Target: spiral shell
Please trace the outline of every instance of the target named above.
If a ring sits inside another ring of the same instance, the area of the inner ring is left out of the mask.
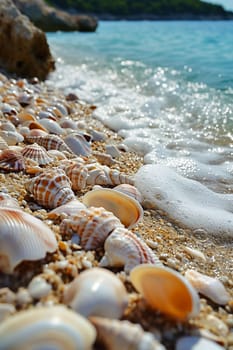
[[[63,220],[60,226],[60,233],[63,235],[67,233],[76,233],[80,238],[80,245],[86,250],[93,250],[97,248],[102,246],[110,233],[117,227],[122,225],[118,218],[113,215],[112,213],[107,211],[103,208],[90,207],[90,208],[80,210],[74,217],[67,219]]]
[[[88,174],[87,184],[92,185],[106,185],[115,186],[123,183],[134,184],[134,181],[132,177],[119,171],[115,169],[112,169],[105,165],[101,165],[98,163],[87,164],[88,169],[89,175]]]
[[[142,195],[138,189],[134,186],[129,184],[121,184],[114,187],[115,192],[116,191],[118,191],[123,193],[133,198],[139,202],[140,203],[142,203],[143,200]]]
[[[7,172],[18,172],[24,170],[25,170],[25,164],[24,159],[21,153],[17,151],[9,149],[5,149],[0,152],[0,170]]]
[[[0,324],[0,350],[11,350],[15,349],[19,350],[32,349],[49,349],[72,350],[80,349],[81,350],[91,350],[96,337],[96,330],[88,320],[72,311],[62,306],[54,306],[49,308],[45,307],[40,307],[20,312],[15,315],[11,316],[6,320]]]
[[[42,173],[26,182],[25,186],[28,191],[32,194],[36,202],[46,208],[52,209],[64,204],[76,198],[75,197],[71,187],[70,181],[62,169],[52,169]]]
[[[104,345],[106,349],[111,350],[127,349],[134,350],[138,350],[142,349],[149,350],[165,350],[165,347],[157,341],[151,333],[145,332],[139,324],[135,324],[125,320],[123,321],[118,320],[92,316],[90,319],[91,322],[95,327],[97,331],[97,338],[99,342]]]
[[[28,158],[37,162],[38,165],[45,165],[50,163],[54,160],[51,158],[50,158],[47,152],[44,147],[41,146],[36,143],[29,145],[24,147],[24,148],[21,153],[26,158]]]
[[[102,267],[112,266],[119,267],[124,266],[124,271],[127,273],[133,268],[137,265],[145,263],[154,264],[159,266],[163,266],[159,259],[143,240],[138,237],[137,235],[126,229],[122,227],[117,227],[107,238],[104,245],[105,254],[98,265]]]
[[[6,207],[0,207],[0,270],[6,273],[11,273],[19,263],[25,260],[38,260],[44,258],[47,252],[52,252],[56,250],[57,244],[54,233],[40,220],[31,215],[20,210]]]
[[[86,186],[86,180],[88,176],[88,171],[85,165],[75,162],[69,165],[64,169],[67,175],[71,181],[73,190],[81,190],[85,188]]]
[[[26,141],[30,142],[31,143],[36,143],[48,150],[57,149],[55,150],[65,151],[69,153],[73,154],[72,150],[68,147],[64,141],[57,135],[51,134],[47,134],[49,135],[42,136],[38,136],[26,135]]]
[[[64,302],[77,312],[84,316],[98,316],[112,318],[120,318],[128,304],[128,296],[123,283],[119,280],[113,272],[100,268],[91,268],[93,269],[86,270],[76,277],[67,288],[64,295]]]

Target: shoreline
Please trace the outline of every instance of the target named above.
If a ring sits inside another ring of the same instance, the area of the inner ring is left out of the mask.
[[[198,316],[183,324],[170,320],[166,316],[150,310],[139,295],[134,291],[125,273],[120,269],[112,269],[125,284],[130,295],[130,304],[122,318],[140,324],[144,329],[153,333],[166,346],[167,350],[173,350],[176,340],[183,335],[203,334],[230,350],[233,345],[233,340],[230,332],[233,326],[233,290],[232,269],[233,254],[230,240],[223,245],[215,237],[203,236],[202,232],[193,233],[173,222],[158,209],[144,209],[143,221],[131,230],[139,235],[152,246],[154,251],[165,265],[183,274],[186,270],[191,268],[220,279],[224,284],[231,297],[231,301],[225,306],[217,305],[206,298],[201,297],[201,310]],[[32,174],[25,172],[13,173],[15,172],[4,173],[0,171],[1,187],[19,201],[21,209],[45,222],[55,233],[58,243],[58,250],[53,254],[49,254],[44,260],[33,262],[25,262],[17,267],[12,275],[0,274],[0,302],[9,304],[6,293],[1,288],[9,288],[14,295],[12,304],[15,309],[15,313],[40,305],[62,304],[62,294],[67,284],[73,280],[81,271],[98,265],[99,258],[104,252],[86,252],[76,245],[62,237],[59,231],[60,218],[53,220],[48,218],[49,210],[37,204],[25,189],[25,181],[32,177]],[[95,107],[84,103],[79,100],[69,102],[63,92],[43,83],[32,85],[23,79],[12,79],[11,81],[0,76],[1,89],[0,97],[13,103],[19,96],[7,96],[6,89],[14,88],[20,92],[29,91],[33,97],[32,101],[24,107],[17,102],[15,106],[17,113],[33,110],[35,100],[40,100],[41,106],[38,106],[37,114],[41,107],[50,107],[59,102],[67,107],[69,118],[76,122],[80,129],[87,134],[92,130],[103,133],[107,136],[105,140],[91,142],[91,153],[86,162],[95,160],[94,151],[105,153],[105,145],[118,145],[123,141],[117,134],[106,127],[99,121],[92,118],[92,113]],[[111,167],[132,176],[143,164],[142,157],[133,152],[121,152],[120,156]],[[28,283],[37,276],[43,277],[52,287],[48,294],[38,298],[31,298],[28,291]],[[81,191],[76,191],[74,195],[82,201],[83,194],[91,190],[91,185]],[[43,169],[59,166],[61,160],[55,158],[51,164],[47,165]],[[195,250],[204,254],[205,260],[199,257]],[[10,118],[7,116],[2,113],[1,122]],[[65,268],[60,267],[63,260],[67,262]],[[23,142],[17,144],[21,147],[25,147],[27,143]],[[22,298],[23,292],[29,298]],[[57,115],[57,120],[61,119]]]

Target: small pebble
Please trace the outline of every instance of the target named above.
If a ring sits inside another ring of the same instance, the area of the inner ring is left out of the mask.
[[[38,299],[44,296],[48,295],[52,288],[50,284],[46,282],[43,278],[39,277],[36,277],[32,279],[28,286],[28,290],[31,296],[34,298]]]

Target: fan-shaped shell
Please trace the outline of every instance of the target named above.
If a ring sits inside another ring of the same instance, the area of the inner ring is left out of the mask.
[[[57,244],[54,233],[40,220],[31,215],[20,210],[8,208],[9,207],[0,207],[0,270],[8,273],[13,272],[14,268],[21,262],[25,260],[38,260],[44,258],[47,252],[52,252],[56,250]]]
[[[80,245],[86,250],[92,250],[102,246],[105,240],[110,233],[117,227],[122,225],[118,218],[113,215],[112,213],[107,211],[103,208],[90,207],[85,209],[80,210],[74,217],[63,220],[60,226],[60,232],[62,235],[66,233],[76,233],[80,238]]]
[[[76,198],[75,197],[71,187],[69,178],[66,175],[63,170],[59,169],[53,169],[42,173],[26,182],[25,186],[28,191],[32,194],[36,202],[46,208],[52,209],[64,204]]]
[[[107,238],[104,245],[105,254],[98,265],[102,267],[111,266],[119,267],[124,266],[125,273],[127,273],[133,268],[137,265],[145,263],[151,264],[155,264],[162,267],[162,264],[159,260],[156,254],[151,250],[146,243],[135,234],[128,230],[122,227],[117,227]]]
[[[64,169],[67,175],[71,181],[73,190],[81,190],[85,188],[86,186],[86,180],[88,176],[88,171],[85,165],[75,162],[69,165]]]
[[[180,321],[184,321],[189,318],[195,316],[199,313],[200,305],[198,294],[186,278],[185,278],[179,273],[169,268],[147,264],[143,264],[135,267],[130,274],[130,279],[133,285],[143,296],[150,307]]]
[[[24,159],[21,153],[15,150],[7,149],[0,151],[0,170],[7,172],[18,172],[24,170],[25,170],[25,164]]]
[[[99,268],[92,268],[91,270],[86,270],[76,277],[67,288],[64,295],[64,302],[77,312],[87,317],[90,316],[98,316],[112,318],[120,318],[128,304],[128,296],[125,288],[122,282],[117,278],[115,274],[110,271]]]
[[[58,135],[50,134],[43,136],[36,136],[28,135],[26,136],[26,140],[31,143],[36,143],[48,150],[57,149],[55,150],[65,151],[72,154],[73,153],[72,151],[61,138]]]
[[[96,330],[88,320],[72,311],[62,306],[55,306],[53,307],[40,307],[20,312],[15,315],[11,316],[6,320],[0,324],[0,350],[11,350],[15,349],[19,350],[32,349],[40,349],[79,350],[91,350],[96,337]]]
[[[103,207],[107,210],[112,212],[116,216],[117,216],[125,227],[130,228],[134,227],[143,217],[143,210],[139,202],[125,194],[118,191],[111,189],[101,188],[97,189],[87,192],[83,197],[83,203],[87,206]]]
[[[138,350],[142,349],[147,350],[165,350],[164,346],[158,342],[152,334],[148,332],[145,332],[139,324],[135,324],[125,320],[123,321],[111,319],[100,317],[91,317],[90,320],[95,327],[97,331],[97,337],[98,341],[104,344],[105,348],[109,350],[116,350],[123,349]]]
[[[23,156],[37,162],[37,164],[41,165],[45,165],[51,163],[53,160],[54,159],[50,158],[47,152],[44,147],[41,146],[36,143],[29,145],[24,147],[24,148],[21,153],[22,153]]]

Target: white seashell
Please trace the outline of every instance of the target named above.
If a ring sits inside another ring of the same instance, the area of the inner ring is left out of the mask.
[[[91,152],[91,148],[90,143],[86,141],[85,137],[81,134],[77,133],[73,133],[65,137],[64,140],[65,142],[68,146],[73,152],[73,153],[77,155],[88,156]]]
[[[196,249],[191,248],[186,246],[184,246],[183,249],[187,254],[194,258],[201,260],[205,262],[206,260],[206,258],[204,254],[200,251]]]
[[[45,148],[41,146],[36,143],[33,144],[25,146],[21,152],[24,157],[33,160],[39,165],[45,165],[51,163],[53,159],[49,157],[49,156]]]
[[[9,194],[2,192],[0,192],[0,207],[6,207],[20,209],[20,206],[17,200],[9,195]]]
[[[66,155],[61,151],[55,149],[53,150],[49,150],[47,151],[48,155],[54,159],[63,160],[67,159]]]
[[[87,164],[89,175],[87,180],[87,184],[92,185],[106,185],[115,186],[124,183],[132,184],[133,186],[134,182],[133,177],[123,173],[115,169],[111,169],[107,166],[105,165],[101,165],[98,163]]]
[[[48,213],[48,218],[52,219],[56,219],[60,216],[64,215],[71,216],[75,216],[78,212],[79,210],[84,209],[87,207],[77,199],[74,199],[65,204],[58,207],[57,207]],[[1,201],[0,204],[1,206]]]
[[[61,127],[66,129],[67,128],[74,130],[77,130],[77,126],[75,121],[68,117],[65,117],[61,118],[61,119],[59,123]]]
[[[195,270],[190,269],[185,272],[185,276],[187,279],[199,293],[210,299],[217,304],[222,305],[223,305],[227,304],[230,299],[230,295],[227,292],[223,284],[216,278],[211,277],[201,273]]]
[[[24,139],[24,137],[19,133],[15,131],[10,131],[0,130],[0,136],[5,140],[8,145],[8,146],[15,145],[18,143],[23,141]]]
[[[77,312],[86,317],[91,316],[98,316],[110,318],[120,318],[128,304],[128,296],[125,288],[122,282],[118,279],[114,273],[105,269],[97,268],[91,268],[93,269],[86,270],[76,277],[72,283],[67,288],[64,294],[64,302]]]
[[[0,303],[0,323],[10,315],[15,313],[16,311],[15,307],[11,304],[7,303]]]
[[[116,146],[111,144],[107,144],[105,148],[106,149],[106,153],[110,155],[115,158],[119,158],[121,155],[121,154],[117,147]]]
[[[121,184],[114,187],[114,190],[121,192],[133,198],[139,202],[141,204],[143,202],[143,198],[141,193],[140,192],[135,186],[128,184]]]
[[[79,244],[86,250],[92,250],[102,246],[110,233],[117,227],[122,226],[120,220],[111,213],[100,207],[99,208],[91,207],[90,208],[82,209],[73,217],[63,220],[60,226],[60,233],[63,235],[69,233],[75,233],[79,236],[80,240]]]
[[[54,149],[62,151],[65,151],[71,154],[73,154],[72,150],[68,147],[64,141],[57,135],[53,134],[50,134],[42,136],[34,136],[33,133],[28,134],[30,135],[26,135],[26,141],[33,143],[35,142],[41,146],[43,146],[46,150],[50,150]],[[41,131],[44,133],[42,130]]]
[[[20,210],[8,208],[0,208],[0,270],[6,273],[11,273],[18,264],[25,260],[38,260],[44,258],[47,252],[54,252],[57,248],[57,242],[54,233],[42,221],[27,213]]]
[[[91,350],[96,337],[96,333],[95,329],[90,322],[81,316],[62,306],[55,306],[53,307],[40,307],[20,312],[10,317],[0,324],[0,350],[11,350],[15,349],[19,350],[32,349],[46,349],[73,350],[77,349],[82,350]]]
[[[52,288],[52,286],[43,278],[39,276],[37,276],[32,279],[28,286],[28,291],[31,296],[31,297],[36,298],[38,299],[43,297],[44,296],[48,295]]]
[[[97,339],[104,345],[106,349],[111,350],[127,349],[134,350],[165,350],[165,347],[157,341],[151,333],[145,332],[139,324],[135,324],[125,320],[125,321],[116,320],[99,317],[91,317],[90,320],[95,327],[97,331]]]
[[[140,264],[146,263],[150,264],[154,264],[158,266],[163,266],[159,259],[143,240],[138,237],[137,235],[126,229],[122,227],[117,227],[109,236],[106,240],[104,245],[105,253],[99,264],[99,266],[103,267],[110,266],[120,267],[124,266],[124,271],[127,273],[131,271],[131,269]]]
[[[111,155],[100,152],[97,152],[95,151],[91,153],[94,155],[98,162],[102,164],[103,165],[111,166],[112,165],[117,163],[117,161],[113,159]]]
[[[7,143],[4,139],[4,138],[0,136],[0,150],[3,150],[8,148],[9,147]]]
[[[1,130],[9,131],[14,132],[16,131],[16,129],[14,125],[14,123],[13,125],[10,121],[6,121],[2,123],[1,126]]]
[[[176,344],[175,350],[224,350],[224,348],[216,343],[212,341],[202,337],[194,336],[186,336],[179,338]]]
[[[64,131],[56,121],[49,119],[43,118],[45,119],[40,119],[39,123],[49,132],[53,134],[62,135],[64,134]]]

